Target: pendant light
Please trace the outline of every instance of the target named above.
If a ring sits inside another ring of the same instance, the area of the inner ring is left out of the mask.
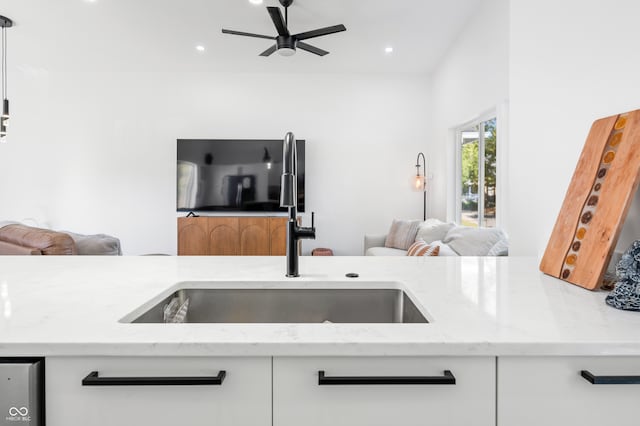
[[[9,102],[7,94],[7,39],[6,30],[13,26],[13,21],[6,17],[0,15],[0,25],[2,33],[1,42],[2,43],[1,50],[1,70],[2,102],[2,113],[0,116],[0,143],[5,143],[7,138],[7,128],[9,124]]]

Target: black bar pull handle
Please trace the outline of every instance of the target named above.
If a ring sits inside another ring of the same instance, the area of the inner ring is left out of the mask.
[[[456,385],[456,379],[450,370],[445,370],[443,376],[350,376],[342,377],[338,376],[328,377],[325,375],[325,371],[318,371],[319,378],[318,385]]]
[[[217,376],[193,377],[100,377],[98,371],[93,371],[86,376],[82,381],[82,386],[177,386],[222,385],[226,375],[226,371],[220,370]]]
[[[640,376],[596,376],[587,370],[581,370],[581,376],[586,380],[592,384],[596,385],[611,384],[615,385],[620,384],[640,384]]]

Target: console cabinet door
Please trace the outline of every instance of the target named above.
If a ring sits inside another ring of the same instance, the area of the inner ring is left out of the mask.
[[[253,217],[243,217],[239,219],[239,234],[240,256],[268,256],[270,253],[269,228],[269,218]]]
[[[192,218],[178,218],[178,255],[205,255],[209,253],[209,234],[207,221],[201,219],[201,218],[194,217]]]
[[[206,217],[208,223],[209,241],[209,255],[217,255],[236,256],[240,254],[239,225],[239,218],[233,217]]]
[[[498,425],[503,426],[577,425],[584,426],[599,426],[607,424],[619,426],[636,426],[640,424],[640,357],[498,357]],[[580,374],[584,370],[596,376],[612,376],[610,381],[627,384],[592,384]]]
[[[276,357],[273,364],[273,426],[423,426],[428,425],[451,426],[495,426],[495,357],[387,357],[383,358],[373,357],[324,357],[302,358]],[[337,377],[357,378],[372,378],[398,376],[405,381],[415,378],[433,378],[437,381],[443,378],[445,370],[450,370],[455,379],[455,384],[395,384],[387,385],[365,384],[319,385],[319,371],[323,371],[330,382]]]
[[[148,358],[144,357],[126,358],[65,358],[46,358],[46,426],[99,426],[132,425],[174,426],[178,425],[201,426],[236,426],[240,425],[271,426],[271,358]],[[226,376],[221,385],[171,385],[83,386],[82,381],[90,372],[97,371],[100,377],[111,378],[188,377],[217,376],[220,370],[226,371]]]

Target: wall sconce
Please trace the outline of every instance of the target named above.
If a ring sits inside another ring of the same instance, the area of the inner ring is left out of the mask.
[[[264,155],[262,161],[264,163],[266,163],[267,169],[271,169],[272,167],[272,159],[266,147],[264,147]]]
[[[426,220],[426,160],[424,155],[421,151],[417,157],[416,166],[416,174],[413,180],[413,188],[415,191],[419,191],[423,193],[423,220]],[[420,160],[422,157],[422,173],[421,168]]]
[[[13,26],[13,21],[6,17],[0,15],[0,26],[2,30],[2,35],[1,62],[2,104],[2,113],[0,116],[0,143],[6,143],[7,135],[7,128],[9,124],[9,101],[7,95],[7,44],[6,29]]]

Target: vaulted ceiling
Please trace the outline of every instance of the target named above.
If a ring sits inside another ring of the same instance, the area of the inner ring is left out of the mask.
[[[323,58],[300,51],[293,57],[272,56],[266,59],[257,55],[272,44],[269,40],[221,34],[221,28],[276,35],[265,6],[279,6],[278,0],[266,0],[259,6],[246,0],[3,0],[0,13],[13,19],[17,25],[8,32],[10,62],[15,66],[41,68],[58,71],[197,71],[335,73],[347,72],[424,73],[431,71],[473,15],[482,4],[482,0],[296,0],[289,10],[289,28],[294,33],[343,23],[348,31],[308,41],[312,44],[332,52]],[[393,46],[393,53],[385,53],[385,47]],[[204,51],[196,50],[197,45],[204,46]]]

